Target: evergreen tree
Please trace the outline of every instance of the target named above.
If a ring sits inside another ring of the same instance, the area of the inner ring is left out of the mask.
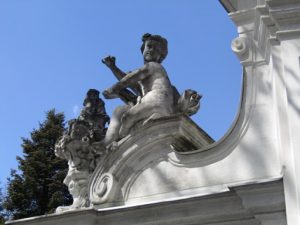
[[[0,225],[3,225],[5,222],[5,215],[3,205],[3,199],[4,201],[3,196],[2,190],[0,187]]]
[[[22,138],[23,142],[22,146],[23,150],[23,157],[17,157],[19,172],[12,170],[11,173],[11,177],[8,181],[7,195],[4,202],[4,208],[12,215],[12,219],[18,219],[28,217],[41,215],[54,212],[55,208],[62,205],[68,205],[72,203],[72,198],[68,191],[66,186],[62,182],[66,175],[68,167],[66,161],[55,156],[54,151],[55,143],[65,130],[64,125],[64,115],[61,113],[56,113],[55,110],[50,110],[46,115],[46,120],[40,124],[38,129],[34,129],[31,133],[29,138]]]

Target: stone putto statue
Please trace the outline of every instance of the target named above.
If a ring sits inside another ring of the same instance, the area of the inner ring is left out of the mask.
[[[106,145],[119,140],[127,135],[133,127],[139,124],[144,125],[149,122],[156,119],[182,113],[182,114],[191,115],[195,114],[199,110],[201,96],[195,90],[186,90],[181,97],[176,88],[172,86],[166,71],[161,64],[168,54],[168,43],[166,39],[158,35],[143,34],[141,50],[144,60],[144,66],[126,74],[115,65],[115,57],[111,56],[106,57],[102,61],[112,72],[119,81],[111,87],[104,91],[103,94],[106,99],[121,98],[127,105],[118,107],[113,113],[112,120],[108,129],[104,142]]]

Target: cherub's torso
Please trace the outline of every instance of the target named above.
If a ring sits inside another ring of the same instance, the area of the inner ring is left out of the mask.
[[[139,82],[140,87],[142,92],[142,98],[151,92],[162,92],[160,93],[168,92],[171,88],[171,84],[168,77],[167,73],[161,64],[154,62],[146,63],[147,71],[150,74],[147,76]]]

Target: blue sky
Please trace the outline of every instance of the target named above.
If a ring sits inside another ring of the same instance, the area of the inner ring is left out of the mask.
[[[195,89],[203,95],[200,111],[192,119],[216,140],[223,136],[230,126],[237,112],[240,98],[242,73],[240,64],[230,48],[231,40],[237,35],[235,27],[220,4],[217,0],[97,0],[0,0],[0,98],[1,102],[0,131],[0,183],[4,185],[11,169],[17,169],[16,155],[22,156],[21,137],[29,137],[29,133],[44,120],[46,111],[53,108],[65,113],[67,119],[77,117],[87,90],[93,88],[102,91],[116,82],[115,78],[100,61],[105,55],[114,55],[117,59],[117,65],[125,71],[129,71],[138,68],[143,62],[140,51],[141,37],[144,33],[160,34],[169,40],[169,55],[163,63],[173,84],[182,92],[187,88]],[[110,116],[115,106],[122,103],[118,100],[106,100],[107,110]]]

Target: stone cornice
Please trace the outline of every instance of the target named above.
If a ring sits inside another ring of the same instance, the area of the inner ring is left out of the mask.
[[[279,45],[281,41],[291,39],[300,38],[300,2],[296,0],[283,1],[279,0],[268,0],[256,5],[255,7],[249,8],[238,8],[237,1],[227,0],[222,0],[221,2],[229,12],[229,15],[233,21],[237,25],[237,29],[240,37],[249,38],[248,42],[253,44],[249,46],[249,50],[247,51],[253,53],[250,58],[245,59],[245,57],[240,60],[242,65],[268,63],[270,56],[271,46],[275,45]],[[238,55],[239,59],[240,55]]]
[[[62,224],[67,225],[80,225],[84,224],[89,225],[95,224],[116,225],[122,224],[125,225],[154,225],[159,224],[164,225],[171,224],[176,225],[197,224],[202,225],[206,224],[215,225],[223,224],[228,225],[236,224],[243,225],[254,225],[263,224],[264,220],[268,220],[268,217],[277,217],[281,220],[285,220],[284,211],[285,210],[282,184],[282,180],[270,182],[246,185],[237,187],[233,187],[228,191],[221,193],[195,197],[187,197],[147,204],[123,207],[116,207],[97,210],[93,209],[89,209],[65,212],[61,214],[55,214],[14,221],[8,221],[7,224],[38,225]]]

